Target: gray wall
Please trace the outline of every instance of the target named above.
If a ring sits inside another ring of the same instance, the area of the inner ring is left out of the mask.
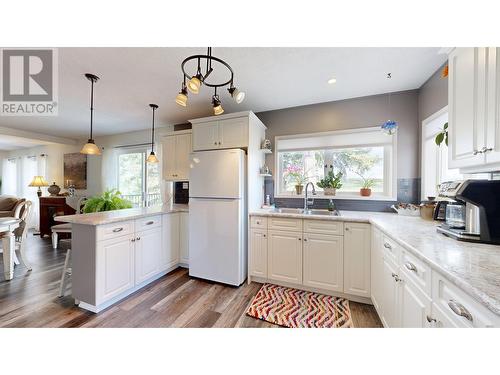
[[[448,105],[448,78],[441,78],[441,74],[442,70],[446,64],[445,64],[433,74],[419,90],[418,101],[419,125],[424,120],[444,107]]]
[[[268,128],[265,136],[274,144],[276,136],[337,130],[378,126],[389,119],[388,95],[384,94],[311,105],[258,113],[256,114]],[[418,157],[419,151],[418,90],[391,93],[390,117],[398,122],[399,128],[397,135],[398,139],[397,166],[398,192],[398,201],[418,201],[419,177],[419,162]],[[374,202],[364,201],[365,205],[356,205],[356,209],[368,209],[373,208]],[[274,154],[267,156],[266,161],[274,173]],[[266,194],[271,192],[273,181],[266,180]],[[391,204],[386,202],[377,206],[377,211],[387,207]],[[291,205],[290,201],[280,200],[281,205]]]

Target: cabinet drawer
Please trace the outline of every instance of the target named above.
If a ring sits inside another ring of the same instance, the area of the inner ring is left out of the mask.
[[[343,223],[341,222],[322,220],[304,220],[303,224],[303,228],[304,232],[309,233],[313,233],[335,235],[343,235]]]
[[[275,217],[268,217],[268,229],[273,230],[278,230],[295,231],[302,232],[302,220],[300,219],[287,218]]]
[[[427,296],[431,296],[431,270],[429,266],[410,253],[405,249],[401,249],[401,265],[402,273],[412,280]]]
[[[161,226],[162,220],[162,216],[160,215],[156,215],[158,216],[151,216],[135,220],[135,228],[136,232],[138,232],[144,230],[152,229]]]
[[[384,256],[392,260],[395,264],[399,264],[399,260],[400,250],[399,246],[389,237],[385,235],[383,235],[383,239],[382,243]]]
[[[500,324],[500,318],[472,298],[449,281],[445,279],[437,272],[432,271],[432,299],[442,313],[455,325],[459,327],[498,327]]]
[[[267,229],[267,217],[257,216],[252,216],[250,220],[251,224],[251,228],[262,229]]]
[[[124,222],[114,223],[98,226],[96,232],[97,237],[97,241],[101,241],[119,237],[122,236],[132,234],[134,233],[134,221],[126,221]]]

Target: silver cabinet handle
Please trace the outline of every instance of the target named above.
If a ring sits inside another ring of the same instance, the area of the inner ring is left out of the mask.
[[[467,319],[468,320],[472,322],[473,318],[469,311],[461,304],[458,302],[454,300],[449,300],[448,305],[451,310],[456,314]]]
[[[405,266],[407,269],[416,273],[417,272],[417,268],[414,264],[410,262],[406,262],[405,265]]]
[[[123,231],[123,227],[119,227],[121,228],[117,228],[113,229],[113,232],[116,233]]]
[[[149,221],[144,225],[150,225],[154,224],[154,221]]]
[[[131,238],[131,242],[135,242],[136,241],[134,237],[132,240]]]
[[[137,237],[136,240],[138,241],[142,238],[139,237]]]
[[[428,315],[427,314],[426,318],[428,322],[428,323],[432,324],[437,322],[437,320]]]
[[[398,274],[393,273],[392,272],[392,277],[394,278],[396,282],[399,282],[403,280],[397,275]]]
[[[483,153],[489,152],[493,151],[493,148],[482,147],[484,148],[480,151]]]
[[[307,238],[304,238],[304,242],[307,242],[308,241]]]
[[[301,241],[302,240],[299,236],[298,240]]]
[[[384,242],[384,247],[388,249],[392,249],[392,246],[386,242]]]
[[[473,153],[473,155],[477,155],[481,153],[482,153],[482,152],[478,150],[474,150]]]

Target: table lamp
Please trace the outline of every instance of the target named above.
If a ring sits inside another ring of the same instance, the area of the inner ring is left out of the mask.
[[[38,197],[41,197],[42,194],[41,187],[45,187],[50,185],[48,183],[43,176],[34,176],[34,177],[32,181],[28,186],[31,187],[38,187],[37,193]]]

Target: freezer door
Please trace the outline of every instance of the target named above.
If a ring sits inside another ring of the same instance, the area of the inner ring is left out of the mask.
[[[191,155],[190,188],[190,197],[197,198],[242,198],[244,190],[244,169],[245,155],[243,150],[237,149],[232,149],[228,150],[221,150],[200,152],[196,152]]]
[[[246,279],[246,262],[243,230],[242,201],[233,199],[191,199],[189,210],[189,275],[205,279],[232,285],[240,285]]]

